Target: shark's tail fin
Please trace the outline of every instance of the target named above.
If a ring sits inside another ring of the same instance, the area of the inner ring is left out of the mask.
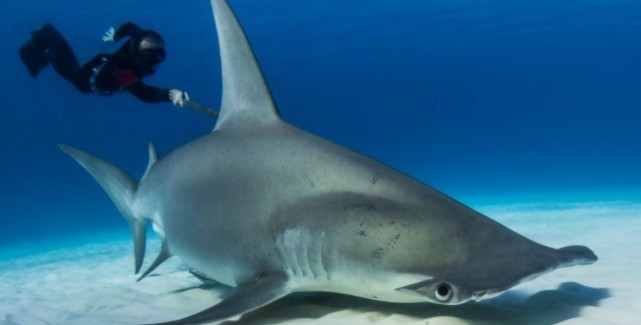
[[[132,213],[132,205],[137,187],[137,183],[135,179],[125,172],[109,163],[87,153],[69,146],[61,144],[59,147],[77,161],[86,171],[90,173],[107,193],[123,216],[129,224],[133,234],[134,240],[135,268],[135,272],[138,273],[141,267],[144,258],[146,238],[146,219],[137,217]]]

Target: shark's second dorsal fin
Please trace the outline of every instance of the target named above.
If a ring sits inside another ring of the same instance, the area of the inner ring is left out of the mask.
[[[155,147],[152,142],[149,142],[148,146],[149,158],[148,164],[146,170],[141,179],[141,180],[145,178],[154,165],[157,163],[158,159],[157,151],[156,151]]]
[[[219,40],[221,55],[223,90],[221,109],[214,131],[232,127],[247,127],[280,121],[280,117],[266,82],[249,43],[234,13],[224,0],[211,0]]]

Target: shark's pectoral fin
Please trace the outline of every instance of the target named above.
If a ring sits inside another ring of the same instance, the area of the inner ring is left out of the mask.
[[[259,276],[253,280],[237,287],[231,294],[218,304],[208,309],[182,319],[173,321],[147,325],[175,325],[200,324],[222,320],[238,315],[249,312],[276,300],[290,293],[288,286],[288,276],[283,272],[277,272]]]
[[[146,270],[137,280],[138,281],[142,280],[144,278],[160,265],[166,260],[172,256],[173,256],[169,251],[168,247],[165,240],[163,240],[161,249],[158,255],[154,261]]]

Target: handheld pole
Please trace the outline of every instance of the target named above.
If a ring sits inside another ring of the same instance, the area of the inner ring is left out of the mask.
[[[195,109],[207,115],[215,118],[218,117],[218,112],[213,109],[209,108],[207,108],[203,105],[188,99],[184,101],[184,105]]]

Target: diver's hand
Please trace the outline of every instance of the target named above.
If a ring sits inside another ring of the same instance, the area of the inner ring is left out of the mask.
[[[102,39],[105,42],[113,42],[116,40],[114,39],[115,33],[115,29],[112,27],[110,27],[105,33]]]
[[[187,100],[189,100],[189,97],[187,93],[176,89],[171,89],[169,92],[169,97],[172,102],[174,105],[182,108]]]

